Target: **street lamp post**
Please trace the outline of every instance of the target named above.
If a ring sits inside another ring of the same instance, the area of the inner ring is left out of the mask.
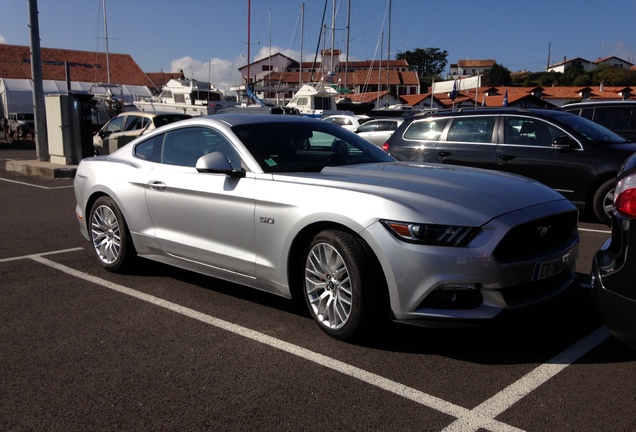
[[[41,51],[40,46],[38,13],[37,0],[28,0],[29,14],[30,41],[31,49],[31,69],[33,85],[33,99],[35,131],[36,147],[36,155],[38,160],[45,161],[49,161],[48,141],[47,137],[46,122],[45,100],[43,91],[42,72]]]

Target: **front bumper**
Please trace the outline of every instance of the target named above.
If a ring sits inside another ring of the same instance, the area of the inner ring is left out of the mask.
[[[506,235],[519,226],[541,220],[554,213],[554,203],[519,210],[494,219],[484,226],[482,231],[468,247],[427,246],[403,242],[388,234],[380,223],[368,228],[369,236],[364,236],[374,250],[382,249],[382,253],[376,253],[382,266],[387,280],[393,316],[396,321],[425,326],[453,325],[491,320],[507,309],[519,309],[556,297],[573,283],[575,276],[575,262],[578,256],[579,240],[576,225],[577,215],[569,203],[564,203],[561,214],[568,215],[570,231],[566,239],[562,239],[559,244],[543,249],[538,247],[526,255],[522,253],[507,261],[502,259],[497,249]],[[561,262],[560,270],[543,278],[537,277],[537,265],[546,262]],[[380,241],[380,245],[373,245],[373,241]]]

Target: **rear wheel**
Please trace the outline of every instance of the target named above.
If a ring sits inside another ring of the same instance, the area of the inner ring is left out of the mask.
[[[335,230],[326,230],[315,236],[305,251],[304,296],[311,315],[324,332],[338,340],[350,340],[357,339],[369,330],[368,325],[373,314],[372,307],[374,287],[371,275],[375,273],[371,266],[371,260],[359,240],[350,234]]]
[[[100,262],[107,270],[115,272],[123,272],[132,264],[136,256],[135,250],[131,240],[127,225],[121,211],[115,202],[109,197],[104,196],[96,200],[91,210],[89,219],[90,223],[89,230],[94,250]]]
[[[602,184],[597,190],[593,198],[593,210],[596,217],[603,223],[609,226],[611,225],[612,215],[614,207],[614,196],[615,180],[611,179]]]

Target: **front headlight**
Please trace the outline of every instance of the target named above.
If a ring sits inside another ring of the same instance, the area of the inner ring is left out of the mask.
[[[442,246],[465,247],[481,232],[481,228],[432,224],[421,224],[382,220],[381,223],[395,236],[401,240],[408,242],[422,244],[438,246]]]

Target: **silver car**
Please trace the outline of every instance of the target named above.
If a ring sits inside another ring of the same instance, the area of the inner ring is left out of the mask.
[[[287,297],[302,297],[321,330],[338,339],[351,340],[370,333],[385,318],[415,324],[473,322],[491,319],[505,309],[514,309],[546,300],[568,287],[573,282],[578,251],[577,210],[568,200],[550,188],[528,178],[465,167],[398,162],[377,147],[336,125],[297,116],[245,115],[228,114],[184,120],[148,133],[108,156],[82,159],[75,178],[76,210],[81,234],[90,241],[100,264],[110,271],[124,271],[143,257]]]
[[[164,125],[192,117],[191,115],[181,113],[148,111],[131,111],[122,113],[112,118],[93,136],[93,141],[94,151],[96,155],[103,155],[111,153],[122,147],[136,138]]]
[[[359,127],[366,122],[371,120],[371,117],[364,115],[354,115],[336,114],[324,118],[321,120],[331,123],[335,124],[350,131],[355,131]]]
[[[363,138],[377,146],[382,147],[395,131],[403,122],[404,118],[387,118],[383,119],[379,119],[369,120],[353,131]]]

